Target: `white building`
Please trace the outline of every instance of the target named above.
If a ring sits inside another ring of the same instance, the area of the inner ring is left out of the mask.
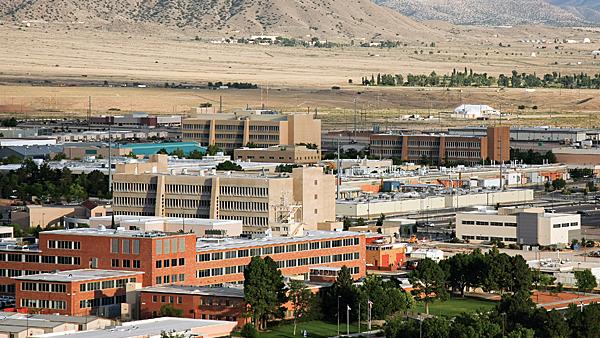
[[[509,243],[515,243],[527,245],[567,245],[575,238],[580,238],[581,223],[579,214],[570,214],[547,213],[541,208],[501,208],[497,210],[486,208],[481,208],[475,211],[456,213],[456,237],[476,243],[480,242],[499,241]]]
[[[411,254],[410,252],[410,257],[414,259],[423,259],[428,258],[436,262],[440,261],[444,258],[444,254],[442,250],[436,249],[424,248],[420,248],[422,249],[413,250]]]
[[[243,222],[240,220],[203,219],[195,218],[159,217],[151,216],[139,216],[117,215],[114,218],[116,225],[127,230],[139,230],[145,232],[150,232],[154,231],[159,232],[193,232],[199,236],[232,237],[239,237],[242,233]],[[101,225],[108,227],[112,224],[112,216],[102,216],[100,217],[91,217],[89,220],[89,225],[95,228]]]
[[[458,116],[465,118],[479,118],[485,116],[495,115],[499,115],[500,112],[493,108],[487,105],[482,105],[464,104],[454,109],[454,113]]]

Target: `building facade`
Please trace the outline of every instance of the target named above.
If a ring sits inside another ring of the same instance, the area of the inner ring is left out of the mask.
[[[319,149],[309,149],[305,146],[290,146],[280,145],[267,148],[250,148],[246,147],[237,149],[234,150],[233,158],[238,161],[259,162],[275,163],[296,164],[317,164],[321,159],[321,155]]]
[[[497,210],[485,209],[469,212],[461,212],[456,215],[456,238],[476,243],[497,241],[517,244],[546,246],[551,245],[569,245],[572,239],[580,239],[581,217],[577,214],[569,214],[547,213],[542,208],[501,208]]]
[[[311,267],[349,267],[354,277],[359,278],[365,275],[365,238],[363,234],[348,232],[333,232],[311,231],[305,233],[300,237],[266,237],[262,239],[224,239],[206,238],[197,240],[194,233],[177,233],[171,234],[100,228],[79,228],[41,232],[38,244],[28,245],[13,244],[0,246],[0,293],[15,293],[15,277],[35,275],[57,270],[98,269],[143,272],[143,277],[138,280],[144,286],[171,284],[206,286],[219,286],[225,283],[243,283],[243,270],[253,256],[269,256],[275,260],[284,275],[301,275],[307,278]]]
[[[289,115],[273,114],[253,114],[237,113],[235,114],[201,114],[196,117],[183,120],[182,132],[184,140],[198,141],[202,146],[214,145],[225,151],[232,151],[250,144],[265,148],[278,145],[294,145],[302,143],[315,144],[320,148],[321,144],[321,121],[308,114],[293,114]]]
[[[498,161],[510,159],[510,146],[509,127],[489,127],[486,136],[466,136],[439,134],[372,134],[370,140],[370,149],[371,155],[386,158],[396,157],[408,162],[423,162],[436,165],[442,164],[463,163],[470,165],[479,164],[486,160]]]
[[[168,171],[165,156],[153,156],[149,163],[118,164],[114,175],[113,192],[113,210],[116,215],[156,216],[234,220],[243,220],[245,233],[261,233],[277,221],[275,206],[283,204],[300,204],[303,208],[296,214],[296,220],[305,223],[308,228],[315,229],[318,222],[335,220],[335,177],[324,174],[322,168],[314,167],[295,168],[291,175],[283,174],[272,175],[260,174],[218,173],[205,175],[178,174]]]
[[[82,270],[71,270],[16,277],[16,303],[17,307],[32,309],[39,309],[43,312],[71,316],[78,316],[99,315],[105,317],[115,317],[119,315],[121,304],[126,302],[126,283],[141,283],[143,272],[108,270],[84,269]]]

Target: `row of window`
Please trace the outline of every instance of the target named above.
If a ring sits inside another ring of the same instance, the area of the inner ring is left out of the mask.
[[[231,196],[238,196],[259,197],[268,197],[269,192],[267,187],[254,187],[232,186],[226,186],[221,186],[219,191],[220,195]]]
[[[461,223],[463,225],[468,225],[489,226],[500,226],[513,227],[517,227],[517,223],[511,222],[499,222],[491,221],[493,222],[487,221],[480,221],[466,220],[462,220]]]
[[[279,126],[274,126],[256,125],[250,125],[249,128],[250,131],[267,132],[278,132],[279,130]]]
[[[96,308],[102,306],[106,306],[115,304],[126,303],[126,295],[117,295],[119,296],[108,297],[104,297],[82,300],[80,300],[79,308]]]
[[[0,253],[0,261],[9,262],[20,262],[35,263],[52,264],[75,265],[80,265],[80,257],[60,256],[43,256],[32,254]]]
[[[579,222],[570,222],[572,223],[567,222],[565,223],[557,223],[553,224],[553,228],[556,228],[575,227],[579,226]]]
[[[0,277],[17,277],[25,275],[26,276],[30,275],[34,275],[47,272],[47,271],[24,270],[9,269],[0,269]]]
[[[184,282],[185,280],[185,274],[171,274],[173,275],[169,275],[159,276],[155,277],[155,284],[167,284],[171,283]]]
[[[137,280],[135,276],[130,278],[125,278],[116,280],[112,280],[102,281],[84,283],[80,284],[80,292],[86,292],[99,290],[103,290],[117,288],[123,288],[128,282],[135,283]]]
[[[219,209],[222,210],[238,211],[257,212],[268,212],[269,208],[268,203],[259,202],[233,201],[219,200]]]
[[[174,259],[157,260],[155,263],[156,268],[164,268],[180,266],[184,266],[185,264],[185,258],[172,258]]]
[[[183,129],[186,130],[209,130],[210,128],[210,123],[198,124],[187,124],[187,123],[183,125]]]
[[[124,197],[116,196],[112,199],[115,206],[134,207],[144,207],[151,206],[155,205],[155,198],[139,197]]]
[[[53,283],[33,282],[21,282],[21,290],[26,291],[42,292],[61,293],[66,293],[66,285],[64,284]]]
[[[122,267],[125,268],[131,268],[140,269],[141,267],[141,261],[139,260],[126,260],[126,259],[121,261],[118,259],[111,259],[111,267],[116,268]]]
[[[277,134],[273,134],[275,135],[250,135],[249,137],[250,141],[271,141],[275,142],[279,141],[279,135]]]
[[[268,224],[268,217],[249,216],[229,215],[219,215],[218,219],[229,220],[241,220],[243,224],[243,225],[252,226],[267,226]]]
[[[205,208],[205,209],[210,207],[210,200],[194,199],[170,198],[165,198],[165,206],[168,208],[179,208],[192,209]]]
[[[76,250],[80,250],[81,248],[81,244],[79,241],[75,241],[53,240],[48,240],[48,244],[47,245],[49,249],[61,249]]]
[[[283,260],[276,261],[278,268],[289,268],[301,266],[325,264],[334,262],[338,262],[356,260],[360,259],[360,255],[358,252],[330,255],[312,257],[308,258],[304,258]],[[222,268],[203,269],[196,272],[196,278],[202,278],[219,276],[233,274],[242,274],[246,266],[244,265],[239,265],[237,266],[233,266]]]
[[[517,238],[508,237],[504,237],[482,236],[462,235],[462,239],[464,240],[468,240],[489,241],[496,241],[513,242],[517,242]]]
[[[118,253],[120,252],[124,254],[134,254],[136,255],[140,253],[140,239],[136,239],[132,240],[126,239],[111,238],[111,253]]]
[[[196,256],[196,261],[198,262],[213,261],[225,259],[230,259],[246,257],[263,256],[275,254],[295,252],[300,251],[315,250],[359,245],[360,241],[358,237],[327,241],[311,242],[274,246],[252,248],[250,249],[243,249],[221,252],[198,254]]]
[[[156,192],[157,188],[156,184],[139,183],[119,182],[113,182],[113,190],[116,192],[140,192],[144,193],[149,192]]]
[[[66,301],[50,300],[39,300],[25,299],[21,299],[21,303],[20,306],[30,308],[52,309],[57,310],[62,310],[66,309]]]
[[[177,252],[181,253],[185,253],[186,246],[185,243],[185,238],[181,237],[179,238],[162,239],[155,240],[155,248],[156,254],[164,254],[177,253]]]
[[[169,193],[180,194],[188,194],[193,195],[210,194],[213,186],[207,185],[198,185],[176,184],[165,184],[165,191],[168,195]]]

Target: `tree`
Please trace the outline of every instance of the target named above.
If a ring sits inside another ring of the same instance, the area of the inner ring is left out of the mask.
[[[574,273],[576,281],[576,285],[579,291],[584,292],[591,292],[597,285],[596,277],[592,273],[590,269],[584,269],[586,270],[576,271]]]
[[[163,305],[162,305],[159,312],[159,316],[162,317],[183,317],[183,310],[174,307],[170,304],[165,304]]]
[[[448,278],[447,280],[454,293],[457,291],[461,293],[461,297],[464,297],[464,292],[467,285],[469,281],[469,276],[471,272],[471,268],[472,256],[468,254],[459,253],[451,257],[440,262],[440,266],[444,269]]]
[[[531,269],[525,260],[521,255],[517,255],[511,258],[512,268],[512,276],[511,291],[516,292],[529,290],[532,284],[533,280],[533,273]]]
[[[449,336],[453,338],[494,337],[501,337],[502,333],[502,329],[501,325],[492,321],[487,314],[481,313],[463,313],[455,317],[451,327]]]
[[[498,291],[503,292],[511,289],[513,284],[512,265],[511,258],[507,254],[499,252],[497,248],[493,248],[489,252],[485,254],[486,270],[484,274],[483,286],[484,290],[489,291],[497,290]]]
[[[419,338],[420,334],[420,330],[419,325],[416,320],[404,320],[400,318],[396,318],[387,321],[384,326],[384,332],[386,338]]]
[[[531,295],[529,291],[519,291],[513,294],[504,294],[500,302],[496,307],[497,314],[503,314],[506,318],[509,330],[511,330],[519,326],[523,326],[527,327],[530,322],[536,307],[531,298]]]
[[[249,306],[249,313],[251,314],[255,327],[262,329],[266,328],[266,321],[273,316],[282,316],[281,306],[286,300],[283,277],[276,264],[270,257],[262,258],[257,256],[252,258],[250,263],[244,271],[244,297]]]
[[[202,159],[203,155],[199,150],[194,150],[190,152],[189,153],[187,157],[187,158],[192,159]]]
[[[380,276],[374,275],[368,275],[364,282],[360,287],[360,303],[366,305],[368,301],[372,302],[371,316],[375,319],[384,319],[400,311],[405,311],[413,306],[413,299],[409,294],[390,281],[384,281]],[[363,309],[367,310],[367,305]]]
[[[592,303],[582,309],[577,306],[571,305],[567,311],[566,317],[566,321],[569,325],[571,332],[571,337],[576,338],[582,338],[597,337],[600,330],[600,321],[597,319],[600,318],[600,304],[596,303]]]
[[[222,151],[218,146],[214,145],[209,145],[207,148],[207,154],[211,156],[215,156],[218,152],[222,152]]]
[[[328,289],[324,295],[323,303],[323,307],[325,318],[335,319],[338,315],[338,300],[339,302],[339,310],[340,322],[346,319],[346,307],[349,306],[352,310],[350,311],[354,312],[358,310],[355,305],[358,299],[358,290],[355,285],[350,270],[344,265],[340,270],[336,279],[332,286]]]
[[[216,169],[216,170],[227,171],[242,171],[242,167],[239,165],[233,162],[227,160],[221,163],[217,164]]]
[[[566,187],[566,182],[564,179],[560,178],[559,178],[552,181],[552,185],[555,191],[556,190],[560,190]]]
[[[450,337],[450,321],[443,317],[432,317],[424,320],[422,324],[422,333],[423,337],[432,338],[446,338]]]
[[[162,148],[158,150],[156,154],[161,154],[168,155],[168,151],[164,148]]]
[[[168,155],[179,157],[177,158],[184,158],[185,156],[185,154],[183,150],[179,148],[178,148],[174,150]]]
[[[259,334],[256,328],[253,324],[249,323],[246,323],[242,328],[240,335],[245,338],[258,338],[259,336]]]
[[[296,336],[296,328],[297,320],[305,317],[309,313],[310,309],[312,294],[311,292],[302,281],[296,280],[291,280],[289,287],[289,292],[288,296],[293,308],[294,326],[293,335]]]
[[[381,227],[382,227],[385,219],[385,215],[383,214],[381,214],[378,218],[376,224],[376,226]]]
[[[185,335],[182,333],[177,333],[177,332],[173,330],[174,331],[161,331],[160,338],[185,338]]]
[[[548,311],[544,309],[537,309],[537,310],[531,322],[535,330],[538,337],[558,338],[571,337],[571,331],[568,324],[565,320],[564,316],[556,310]]]
[[[446,278],[446,274],[438,264],[429,258],[425,258],[419,262],[416,269],[411,273],[410,278],[412,285],[420,285],[417,289],[421,300],[425,303],[426,314],[429,314],[429,304],[437,299],[445,299],[447,295],[445,287]]]

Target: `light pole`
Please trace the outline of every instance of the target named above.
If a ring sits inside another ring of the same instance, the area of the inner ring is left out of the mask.
[[[358,333],[362,332],[361,331],[361,319],[360,304],[360,300],[358,303]]]
[[[339,303],[341,295],[340,297],[338,294],[337,299],[337,336],[341,335],[340,334],[340,322]]]
[[[419,324],[419,338],[422,338],[422,323],[423,321],[420,315],[418,316]]]
[[[368,300],[368,330],[370,333],[371,329],[371,311],[373,303],[372,301]]]

